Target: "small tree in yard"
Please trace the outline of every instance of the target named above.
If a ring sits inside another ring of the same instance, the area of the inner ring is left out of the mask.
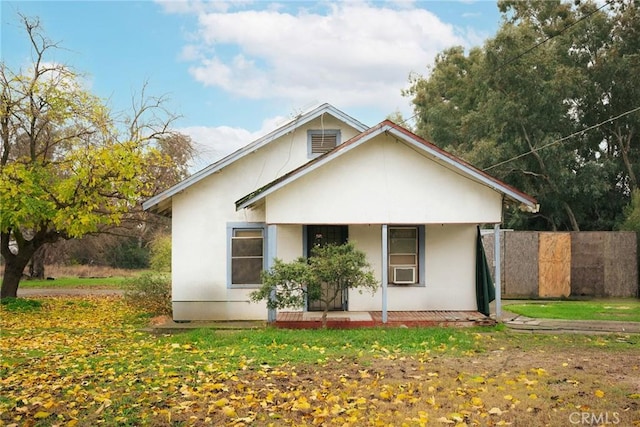
[[[262,287],[258,290],[251,293],[251,300],[255,302],[266,300],[269,309],[298,308],[304,307],[305,301],[320,301],[324,309],[322,316],[322,327],[326,328],[329,308],[343,292],[351,289],[368,290],[373,294],[378,288],[378,283],[374,276],[363,252],[359,250],[351,243],[341,245],[330,244],[313,248],[311,257],[307,259],[302,257],[288,263],[276,259],[272,268],[262,273]]]

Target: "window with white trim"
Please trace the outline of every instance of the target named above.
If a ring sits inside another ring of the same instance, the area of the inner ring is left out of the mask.
[[[265,253],[264,236],[265,232],[264,227],[255,227],[234,227],[230,229],[230,285],[240,287],[253,285],[257,286],[261,284],[261,273],[264,268],[264,251]]]
[[[336,129],[325,130],[310,130],[307,132],[308,140],[308,153],[309,157],[316,157],[331,150],[341,143],[341,131]]]
[[[419,227],[415,226],[409,227],[389,227],[388,232],[388,279],[390,284],[403,285],[419,284],[420,265],[419,267],[419,254],[420,246],[419,242],[420,236]]]

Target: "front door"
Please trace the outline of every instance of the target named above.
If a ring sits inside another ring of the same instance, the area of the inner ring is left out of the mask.
[[[311,257],[311,251],[313,247],[318,245],[322,246],[328,244],[343,244],[347,242],[348,236],[348,226],[338,225],[306,225],[307,235],[307,257]],[[342,311],[347,310],[347,298],[348,292],[343,290],[339,296],[333,301],[329,308],[332,311]],[[320,301],[307,301],[307,307],[308,311],[324,311],[324,303]]]

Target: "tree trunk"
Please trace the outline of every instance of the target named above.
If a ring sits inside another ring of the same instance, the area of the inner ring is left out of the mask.
[[[328,304],[325,304],[325,307],[322,316],[322,329],[326,329],[327,327],[328,311]]]
[[[31,258],[29,265],[29,274],[31,279],[39,279],[41,280],[45,278],[45,250],[46,246],[44,245],[35,251]]]
[[[629,135],[626,142],[618,133],[618,138],[620,142],[620,149],[624,166],[626,168],[629,180],[629,185],[631,192],[638,187],[638,184],[633,165],[630,159],[629,154],[631,150],[631,135]]]
[[[5,260],[5,266],[2,284],[0,291],[0,299],[9,298],[16,298],[17,294],[18,286],[25,268],[27,266],[30,257],[15,255],[15,256]]]
[[[567,213],[568,218],[569,218],[572,229],[572,231],[580,231],[580,229],[579,225],[571,208],[567,203],[563,201],[563,204],[565,208],[565,212]]]
[[[54,243],[60,236],[58,232],[48,230],[44,225],[41,229],[35,232],[33,238],[29,240],[25,239],[18,229],[6,232],[0,232],[0,253],[3,257],[5,261],[5,267],[2,284],[0,288],[0,299],[17,297],[17,290],[24,271],[34,253],[46,243]]]

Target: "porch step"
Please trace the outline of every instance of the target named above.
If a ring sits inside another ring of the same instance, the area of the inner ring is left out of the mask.
[[[469,326],[494,325],[494,320],[476,311],[429,311],[387,312],[387,323],[382,323],[382,312],[329,312],[327,318],[327,328],[344,329],[381,326],[402,327]],[[275,327],[294,329],[321,328],[322,312],[279,312],[275,323]]]
[[[342,311],[340,312],[329,312],[327,315],[327,319],[333,321],[371,321],[373,320],[369,312],[346,312]],[[303,312],[302,320],[307,321],[317,321],[321,320],[322,316],[322,312]]]

